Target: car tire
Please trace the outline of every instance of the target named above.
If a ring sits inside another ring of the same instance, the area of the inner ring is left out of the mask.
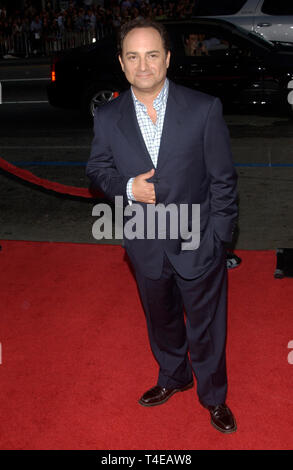
[[[92,84],[86,85],[82,96],[81,103],[81,107],[83,114],[92,119],[94,115],[95,108],[103,105],[113,100],[118,92],[116,87],[112,85],[107,84],[99,84],[96,83]]]

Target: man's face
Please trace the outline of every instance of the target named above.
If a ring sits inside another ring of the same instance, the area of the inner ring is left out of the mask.
[[[190,34],[187,40],[186,39],[186,44],[191,48],[196,48],[198,40],[198,35],[196,34]]]
[[[136,28],[130,31],[126,36],[123,42],[122,56],[118,56],[123,71],[127,79],[132,86],[139,91],[153,93],[160,89],[165,80],[170,58],[170,51],[166,54],[161,37],[158,31],[150,26],[146,28]]]

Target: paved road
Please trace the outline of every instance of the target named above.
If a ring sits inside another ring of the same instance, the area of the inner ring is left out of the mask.
[[[274,249],[278,247],[293,247],[293,157],[293,120],[289,116],[265,112],[263,116],[257,115],[224,115],[230,131],[234,159],[239,176],[239,193],[240,203],[239,236],[235,248],[244,249]],[[66,184],[87,188],[88,183],[84,173],[84,165],[88,158],[92,136],[92,126],[78,112],[54,109],[46,103],[39,104],[0,104],[0,156],[45,178]],[[76,242],[96,243],[91,234],[92,223],[96,219],[91,216],[93,205],[98,202],[66,197],[32,187],[1,172],[0,177],[0,238],[4,239]],[[9,100],[3,92],[3,101],[35,100],[46,101],[45,80],[30,88],[26,85],[9,89]],[[0,68],[0,80],[27,76],[23,74],[24,70],[28,71],[31,78],[49,78],[49,66],[44,64],[40,66],[17,66],[4,68]]]
[[[1,62],[0,65],[0,83],[2,94],[2,103],[8,103],[25,100],[33,101],[47,101],[46,89],[46,85],[50,80],[50,67],[49,63],[42,63],[44,64],[36,63],[20,63],[17,61],[12,61],[8,64]]]

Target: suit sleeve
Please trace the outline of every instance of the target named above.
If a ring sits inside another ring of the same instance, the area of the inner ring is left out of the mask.
[[[111,149],[102,127],[101,118],[101,109],[96,109],[94,119],[94,137],[92,142],[91,153],[86,168],[86,174],[89,178],[94,188],[97,188],[103,192],[108,199],[114,201],[115,196],[123,196],[123,200],[124,204],[127,204],[126,188],[129,177],[122,176],[117,170]]]
[[[222,106],[219,99],[216,97],[211,106],[207,117],[204,134],[204,151],[206,166],[210,181],[210,209],[215,231],[219,238],[224,242],[231,242],[234,228],[236,223],[238,213],[237,202],[237,175],[233,163],[230,145],[230,138],[228,130],[222,114]]]

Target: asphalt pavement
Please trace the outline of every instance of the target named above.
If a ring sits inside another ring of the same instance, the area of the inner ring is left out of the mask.
[[[89,155],[92,136],[92,124],[77,111],[53,108],[47,103],[46,86],[49,80],[50,69],[48,60],[28,62],[2,61],[0,65],[0,81],[2,85],[2,103],[0,107],[0,157],[51,181],[86,188],[88,183],[85,173],[85,165]],[[293,119],[285,113],[263,110],[261,114],[225,114],[225,119],[229,128],[234,159],[239,178],[239,233],[236,245],[237,249],[275,249],[281,247],[293,248],[293,160],[292,156]],[[93,206],[100,201],[64,196],[29,185],[0,170],[0,239],[89,243],[97,243],[92,234],[92,226],[96,218],[92,216]],[[121,243],[121,240],[104,240],[110,243]]]

